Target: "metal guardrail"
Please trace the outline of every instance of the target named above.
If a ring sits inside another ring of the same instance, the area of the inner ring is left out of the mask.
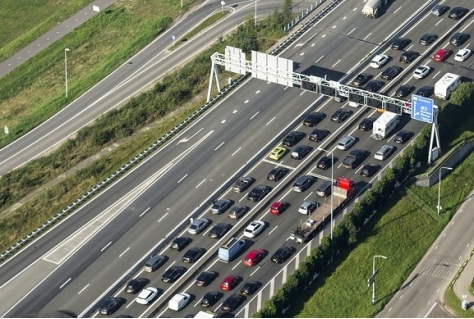
[[[305,10],[301,12],[299,12],[297,17],[285,26],[284,27],[284,32],[288,32],[294,27],[303,19],[307,16],[317,8],[324,2],[327,0],[315,0],[315,3]]]

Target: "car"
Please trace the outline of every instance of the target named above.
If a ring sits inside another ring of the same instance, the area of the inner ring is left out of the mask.
[[[447,58],[453,54],[453,51],[449,49],[444,48],[438,50],[433,57],[434,60],[438,62],[444,62]]]
[[[175,250],[180,251],[185,248],[188,244],[190,244],[192,240],[190,238],[186,237],[179,237],[174,240],[173,241],[170,248]]]
[[[430,33],[426,33],[428,34],[425,34],[420,38],[419,43],[422,45],[427,46],[431,44],[436,40],[437,40],[438,36],[434,34]]]
[[[412,85],[408,84],[404,84],[400,86],[395,93],[395,96],[398,98],[402,98],[406,97],[410,94],[415,90],[415,87]]]
[[[378,151],[375,152],[374,157],[375,159],[380,160],[384,160],[388,158],[395,150],[396,148],[393,146],[388,144],[384,144],[386,145],[381,146]]]
[[[203,256],[206,251],[205,249],[198,247],[194,247],[192,248],[191,248],[183,255],[182,260],[183,262],[188,263],[193,263]]]
[[[327,130],[321,129],[314,129],[308,137],[308,139],[312,141],[319,142],[321,141],[331,133]]]
[[[456,54],[454,58],[454,60],[461,62],[465,61],[472,53],[472,50],[466,48],[464,49],[460,49]]]
[[[388,80],[392,80],[394,78],[403,71],[403,68],[402,68],[398,66],[391,66],[384,70],[384,71],[381,76],[383,78]]]
[[[415,94],[424,97],[430,97],[432,96],[434,92],[434,88],[431,86],[424,86],[419,89],[418,90]]]
[[[222,282],[220,284],[220,289],[226,291],[230,291],[236,287],[240,282],[241,281],[240,277],[233,275],[228,275],[230,276],[226,276]]]
[[[115,297],[107,297],[102,303],[99,309],[99,312],[104,315],[109,315],[113,313],[119,309],[124,302],[125,301],[121,298]]]
[[[154,300],[158,294],[158,289],[153,287],[148,287],[143,290],[140,293],[136,299],[136,302],[139,304],[147,305],[151,303],[150,302]]]
[[[254,238],[257,236],[264,230],[265,226],[265,222],[261,221],[253,221],[245,228],[244,232],[244,236],[250,238]]]
[[[396,39],[395,39],[391,46],[392,49],[398,50],[402,50],[411,43],[411,40],[406,38],[398,38]]]
[[[453,8],[452,8],[448,16],[450,18],[454,20],[458,20],[460,19],[468,13],[470,11],[466,8],[462,7],[455,7]]]
[[[145,263],[143,269],[147,272],[152,272],[156,270],[162,266],[167,260],[168,258],[162,255],[157,255],[155,256],[151,256]]]
[[[204,229],[210,225],[210,220],[206,218],[200,218],[193,221],[193,222],[188,229],[188,233],[191,234],[197,234],[201,233]]]
[[[262,284],[261,283],[257,281],[250,280],[246,282],[241,289],[240,292],[242,295],[247,296],[251,295],[254,293],[260,288]]]
[[[212,214],[221,214],[225,212],[233,203],[233,201],[229,199],[223,198],[222,199],[216,200],[213,203],[210,210]]]
[[[168,304],[168,308],[175,311],[179,311],[181,310],[188,305],[191,300],[191,295],[186,293],[177,293],[169,300]]]
[[[272,255],[271,260],[273,262],[279,264],[284,263],[292,254],[294,250],[293,247],[287,246],[282,246]]]
[[[370,92],[376,92],[380,89],[382,88],[385,83],[383,81],[375,80],[370,80],[364,89]]]
[[[297,211],[301,214],[309,215],[310,214],[318,207],[318,205],[317,203],[313,201],[305,200],[300,206]]]
[[[232,225],[224,223],[220,223],[214,226],[213,226],[209,232],[209,237],[212,238],[218,239],[225,235],[232,227]]]
[[[413,77],[416,79],[422,79],[426,77],[429,73],[431,71],[431,67],[430,67],[426,65],[419,65],[415,70],[413,74]]]
[[[217,276],[217,273],[213,271],[204,271],[200,273],[195,282],[196,285],[200,287],[205,287],[209,285]]]
[[[126,293],[133,294],[137,293],[139,291],[145,287],[149,282],[149,280],[145,278],[137,278],[130,280],[126,287],[125,290]]]
[[[309,146],[304,145],[300,145],[296,147],[291,154],[291,157],[294,159],[300,160],[307,156],[308,154],[312,152],[313,148]]]
[[[270,152],[269,159],[275,160],[277,161],[281,159],[288,151],[287,147],[279,146],[275,148]]]
[[[172,266],[166,270],[161,279],[162,279],[163,282],[168,283],[172,283],[176,281],[178,279],[186,272],[186,268],[179,266],[174,265],[176,266]]]
[[[321,197],[326,197],[330,195],[332,190],[332,182],[330,181],[324,181],[318,188],[316,191],[316,194]]]
[[[348,96],[340,94],[337,92],[336,91],[336,96],[332,99],[336,102],[340,103],[345,101],[346,99],[347,101]]]
[[[292,131],[283,139],[282,143],[283,145],[291,147],[295,145],[305,137],[306,135],[305,133],[297,131]]]
[[[449,6],[446,6],[438,4],[434,6],[431,12],[433,15],[437,16],[441,16],[446,13],[449,9]]]
[[[352,111],[345,109],[339,108],[341,109],[336,110],[336,112],[331,116],[331,120],[335,122],[340,123],[347,119],[348,118],[352,115]]]
[[[361,176],[366,177],[370,177],[374,175],[380,168],[381,166],[377,164],[376,164],[369,163],[364,165],[360,173]]]
[[[246,190],[256,181],[255,178],[251,177],[242,177],[244,178],[239,178],[234,184],[232,188],[234,192],[239,193],[243,192]]]
[[[419,53],[414,51],[405,51],[400,57],[399,61],[403,63],[408,63],[406,64],[413,62],[419,55]]]
[[[299,177],[296,180],[293,185],[293,190],[297,192],[303,192],[307,190],[316,180],[316,178],[310,175],[303,175]]]
[[[236,310],[246,299],[246,297],[242,295],[233,294],[235,295],[230,295],[224,302],[222,305],[221,309],[224,311],[228,312],[232,312]]]
[[[325,170],[329,169],[332,166],[333,162],[333,158],[330,156],[324,156],[318,161],[317,165],[317,169],[318,168]]]
[[[347,157],[343,160],[343,166],[347,168],[353,169],[357,167],[364,161],[366,157],[366,152],[363,150],[358,149],[351,151]]]
[[[207,292],[201,300],[200,305],[203,307],[212,307],[215,303],[216,305],[217,301],[221,299],[223,295],[221,292],[211,291],[209,292]]]
[[[277,167],[273,169],[267,174],[267,180],[276,182],[278,181],[286,175],[289,171],[290,170],[284,167]]]
[[[470,35],[466,33],[458,32],[451,37],[450,42],[453,46],[460,46],[466,42],[470,37]]]
[[[409,140],[414,134],[414,133],[408,131],[402,130],[395,135],[394,141],[399,144],[402,144]]]
[[[249,252],[246,256],[242,261],[243,265],[251,267],[254,266],[260,262],[265,256],[266,252],[263,250],[259,248],[256,248]]]
[[[271,206],[270,209],[270,213],[274,215],[279,215],[285,211],[290,205],[288,202],[279,201],[275,201]]]
[[[353,84],[355,86],[360,87],[364,85],[373,77],[371,74],[365,73],[361,73],[354,79]]]
[[[323,120],[326,116],[326,114],[319,112],[312,112],[304,119],[303,124],[304,125],[310,127],[312,127],[316,125]]]
[[[371,118],[364,118],[360,123],[358,127],[358,129],[364,131],[368,131],[372,130],[375,119]]]
[[[344,137],[340,139],[337,145],[337,148],[341,150],[347,150],[351,148],[356,142],[358,140],[354,137],[349,135],[348,136],[344,136]]]
[[[386,55],[381,54],[375,56],[370,63],[370,66],[377,69],[382,67],[389,61],[389,57]]]
[[[264,185],[258,185],[248,194],[247,198],[248,200],[253,202],[257,202],[263,199],[272,189],[271,187]]]
[[[229,213],[228,217],[232,219],[238,219],[244,215],[249,209],[249,207],[240,205],[236,205],[232,207]]]

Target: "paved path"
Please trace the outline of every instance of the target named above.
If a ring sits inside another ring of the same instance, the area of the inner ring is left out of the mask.
[[[474,279],[474,258],[472,258],[474,255],[474,249],[468,258],[464,267],[461,273],[455,282],[453,290],[460,300],[464,300],[463,295],[467,303],[467,308],[472,310],[474,307],[474,296],[469,292],[469,288]]]

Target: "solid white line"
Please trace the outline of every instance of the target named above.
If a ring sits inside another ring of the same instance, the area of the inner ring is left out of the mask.
[[[251,120],[256,116],[260,113],[259,112],[258,110],[250,119]]]
[[[239,148],[235,151],[235,152],[230,155],[233,156],[240,150],[241,150],[241,147]]]
[[[139,217],[141,217],[145,214],[150,210],[150,207],[148,207],[145,211],[140,214]]]
[[[268,122],[267,122],[266,126],[267,126],[276,118],[274,117]]]
[[[84,288],[79,291],[78,294],[80,294],[91,284],[87,284]]]
[[[119,255],[119,258],[123,256],[130,248],[129,246],[126,250]]]
[[[225,144],[225,142],[222,142],[222,143],[218,145],[215,149],[216,152],[221,146]]]
[[[258,266],[256,270],[250,274],[250,277],[254,275],[260,268],[260,266]]]
[[[62,289],[71,279],[70,277],[68,280],[61,285],[59,289]]]
[[[206,180],[206,179],[202,180],[196,187],[197,188],[203,184]]]
[[[188,175],[189,174],[185,174],[180,180],[179,179],[177,183],[179,183],[185,179]]]
[[[159,222],[160,222],[168,215],[168,211],[166,214],[161,217],[158,221]]]
[[[324,58],[324,55],[323,55],[314,62],[317,63],[323,58]]]
[[[112,243],[112,241],[110,242],[105,246],[101,249],[101,253],[102,252]]]

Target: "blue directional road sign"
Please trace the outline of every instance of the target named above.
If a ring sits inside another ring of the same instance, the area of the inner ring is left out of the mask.
[[[433,99],[431,99],[416,95],[412,95],[411,114],[411,118],[417,120],[429,123],[433,123],[433,116],[434,110],[433,103]]]

